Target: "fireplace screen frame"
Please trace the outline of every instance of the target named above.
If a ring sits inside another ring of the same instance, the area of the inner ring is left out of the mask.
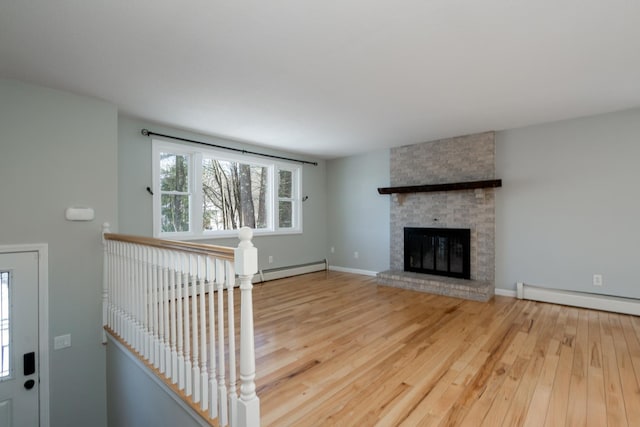
[[[428,228],[404,227],[404,269],[405,271],[465,279],[470,280],[470,229],[450,228]],[[421,244],[420,266],[416,267],[411,261],[411,254],[408,243],[411,238],[418,238],[424,241],[431,238],[431,246],[433,249],[433,268],[424,267],[424,258],[425,244]],[[451,260],[452,244],[457,241],[464,242],[462,249],[462,272],[451,271]],[[438,267],[436,258],[439,252],[436,248],[441,248],[447,246],[446,254],[447,266],[446,271]],[[446,245],[440,245],[440,241],[446,241]]]

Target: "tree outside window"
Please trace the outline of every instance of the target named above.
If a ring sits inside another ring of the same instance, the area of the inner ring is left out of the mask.
[[[206,158],[202,162],[203,219],[203,230],[229,230],[247,226],[254,229],[267,228],[267,220],[266,197],[268,177],[268,167]]]
[[[162,232],[188,232],[190,227],[189,208],[190,204],[189,181],[189,156],[169,153],[160,153],[160,180],[162,219],[161,226]]]

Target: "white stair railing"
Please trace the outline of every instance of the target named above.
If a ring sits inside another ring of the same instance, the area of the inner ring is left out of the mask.
[[[191,404],[206,413],[221,426],[244,427],[260,427],[259,399],[255,391],[255,359],[251,278],[257,271],[257,251],[251,242],[252,230],[246,227],[239,230],[240,243],[236,249],[232,248],[109,233],[109,224],[104,224],[103,229],[104,257],[103,320],[105,344],[107,332],[124,343],[171,384],[175,384]],[[240,396],[237,392],[234,292],[237,274],[239,279],[240,295]],[[225,369],[230,377],[225,379]],[[228,354],[228,365],[224,362]]]

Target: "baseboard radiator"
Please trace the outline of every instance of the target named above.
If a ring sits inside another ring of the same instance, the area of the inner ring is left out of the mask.
[[[310,273],[320,271],[328,270],[328,263],[326,259],[325,260],[309,263],[290,266],[271,269],[261,270],[254,277],[253,282],[262,282]]]
[[[640,315],[640,300],[636,299],[583,292],[560,290],[540,287],[517,282],[517,298],[551,303],[612,312],[635,315]]]

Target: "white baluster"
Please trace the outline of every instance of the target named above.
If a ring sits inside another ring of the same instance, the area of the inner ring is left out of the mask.
[[[102,323],[103,327],[102,336],[102,343],[107,344],[107,336],[104,327],[108,326],[109,282],[109,252],[107,242],[104,237],[104,234],[110,233],[110,224],[105,222],[102,227],[103,259],[103,279],[102,302]]]
[[[151,329],[152,321],[151,300],[150,291],[151,287],[150,284],[152,275],[150,261],[150,249],[147,247],[143,247],[142,251],[143,263],[143,285],[144,325],[144,358],[152,363]]]
[[[208,381],[207,358],[207,345],[206,310],[206,278],[207,274],[206,267],[206,261],[208,257],[199,257],[198,269],[200,298],[200,306],[199,308],[200,318],[200,380],[201,394],[200,398],[201,404],[201,410],[206,411],[209,403],[208,398]]]
[[[219,416],[219,422],[220,426],[226,426],[228,423],[228,408],[227,389],[225,381],[225,356],[224,321],[224,299],[223,299],[225,275],[224,264],[222,260],[216,259],[216,282],[218,306],[218,382]]]
[[[171,378],[171,356],[170,333],[170,311],[169,304],[170,300],[169,295],[169,276],[170,272],[169,265],[169,254],[167,250],[162,250],[163,254],[164,271],[163,276],[164,277],[163,284],[163,297],[162,295],[163,302],[164,324],[164,341],[163,345],[164,353],[165,374],[167,378]]]
[[[119,304],[120,310],[120,335],[126,343],[127,341],[127,324],[126,319],[127,315],[126,310],[126,301],[127,303],[126,291],[128,286],[127,267],[127,247],[126,243],[121,243],[121,276],[122,278],[120,284],[120,300]]]
[[[114,253],[114,266],[115,272],[114,279],[115,277],[114,290],[114,331],[118,337],[120,335],[120,291],[122,278],[121,275],[121,258],[120,254],[121,244],[120,242],[115,242]]]
[[[109,319],[109,325],[112,331],[115,333],[116,311],[116,299],[117,269],[116,265],[117,261],[116,256],[116,250],[117,242],[113,241],[109,241],[110,257],[110,293],[109,298],[110,302]]]
[[[132,309],[132,318],[131,335],[133,348],[139,353],[140,351],[140,347],[138,339],[139,335],[139,288],[140,284],[139,271],[139,265],[137,257],[138,248],[137,245],[131,244],[131,253],[132,275],[133,276],[131,293],[132,295],[132,301],[131,305]]]
[[[191,256],[192,260],[190,264],[193,268],[192,272],[194,273],[193,277],[191,297],[192,331],[191,340],[192,338],[192,368],[193,394],[192,401],[196,403],[200,402],[200,380],[199,357],[199,346],[198,323],[198,310],[197,306],[198,300],[197,296],[198,280],[199,256]]]
[[[185,271],[185,284],[183,298],[184,331],[185,349],[184,355],[185,359],[185,396],[192,396],[192,369],[190,349],[190,343],[191,341],[190,336],[191,332],[190,325],[189,300],[189,287],[191,284],[191,279],[190,256],[185,255],[183,260]]]
[[[253,276],[257,271],[257,250],[253,245],[251,241],[253,234],[252,230],[244,226],[239,232],[240,243],[235,250],[235,267],[240,279],[241,305],[240,344],[240,398],[238,402],[238,426],[260,426],[260,410],[259,399],[255,391],[255,349],[253,319],[252,288],[253,286],[251,282]]]
[[[140,354],[139,333],[139,301],[140,297],[139,288],[141,284],[138,257],[138,245],[132,244],[131,249],[132,259],[131,257],[133,279],[132,284],[132,336],[133,348]]]
[[[127,243],[126,248],[127,283],[125,293],[127,317],[127,326],[126,331],[127,341],[134,349],[133,330],[133,320],[132,293],[134,285],[133,270],[133,264],[132,260],[133,256],[132,245]]]
[[[129,282],[127,267],[127,244],[123,242],[121,250],[121,272],[122,276],[120,298],[121,321],[120,334],[124,341],[128,343],[127,330],[128,325],[127,318],[127,290]]]
[[[236,372],[237,368],[236,363],[236,348],[234,302],[234,295],[235,275],[234,266],[230,261],[226,261],[225,264],[228,301],[227,307],[228,319],[229,366],[229,423],[232,427],[237,426],[237,405],[238,397],[236,389]]]
[[[171,328],[170,334],[171,338],[171,380],[173,384],[176,384],[178,380],[178,368],[177,370],[178,362],[177,343],[176,306],[177,301],[176,296],[176,277],[175,254],[172,252],[169,253],[169,279],[170,292]]]
[[[117,308],[116,329],[116,334],[120,337],[122,337],[122,288],[124,280],[123,267],[122,244],[118,241],[118,251],[117,249],[118,257],[117,265],[118,273],[118,278],[116,286],[116,304]]]
[[[118,319],[117,323],[118,327],[118,331],[117,332],[119,337],[124,339],[124,311],[123,304],[124,298],[123,294],[125,285],[126,278],[124,270],[125,263],[124,260],[124,245],[119,241],[118,256],[119,254],[118,265],[118,273],[119,277],[117,291],[117,295]]]
[[[209,334],[209,362],[208,366],[209,370],[209,417],[213,419],[218,418],[218,401],[216,371],[215,340],[215,318],[214,295],[215,265],[211,258],[207,256],[207,274],[208,288]]]
[[[112,263],[113,261],[112,270],[113,271],[112,278],[112,307],[111,320],[110,322],[112,331],[117,337],[118,333],[117,329],[118,315],[118,284],[120,279],[119,274],[119,269],[118,265],[119,261],[119,257],[118,253],[119,247],[119,242],[115,241],[112,244]]]
[[[112,331],[115,332],[115,321],[116,299],[116,285],[117,281],[116,256],[116,241],[109,241],[110,257],[110,297],[109,295],[110,302],[109,321],[109,325]]]
[[[117,268],[118,258],[117,256],[118,242],[110,242],[111,250],[111,298],[110,326],[113,332],[117,335],[117,295],[118,273],[118,266]]]
[[[107,309],[107,324],[111,330],[113,327],[113,315],[114,275],[113,245],[114,241],[107,241],[106,244],[108,256],[108,275],[107,296],[108,302]]]
[[[159,290],[158,286],[160,273],[159,275],[158,255],[158,251],[154,249],[152,251],[153,272],[152,277],[152,300],[153,322],[153,364],[158,370],[160,367],[160,350],[159,327],[159,321],[160,317],[159,308]]]
[[[186,290],[186,285],[184,278],[183,258],[181,254],[176,254],[176,269],[177,267],[176,275],[177,281],[176,286],[177,298],[176,302],[177,316],[177,342],[178,364],[178,389],[183,390],[185,386],[185,374],[184,341],[183,318],[183,286]]]
[[[162,293],[163,309],[162,311],[163,315],[163,345],[162,343],[163,351],[164,371],[167,378],[171,378],[171,358],[170,335],[170,327],[169,320],[170,316],[169,311],[169,274],[168,255],[168,251],[162,249],[163,271]]]
[[[165,320],[168,316],[168,312],[166,310],[166,305],[165,294],[166,284],[165,282],[168,277],[167,270],[164,261],[164,250],[158,250],[159,270],[158,298],[159,302],[158,306],[159,312],[159,328],[160,350],[160,366],[159,370],[162,374],[166,372],[165,343],[166,336],[165,325]]]
[[[114,241],[112,244],[112,254],[111,258],[112,262],[112,305],[111,320],[110,324],[113,332],[117,335],[118,297],[119,270],[118,265],[119,260],[118,255],[119,242]]]
[[[138,336],[138,297],[139,295],[138,288],[140,284],[138,274],[137,251],[137,245],[133,244],[130,244],[132,282],[131,291],[131,335],[132,347],[139,353]]]
[[[143,247],[137,244],[136,249],[137,277],[138,279],[137,286],[137,344],[139,353],[144,356],[144,283],[144,271],[145,267],[143,262],[142,255]]]

